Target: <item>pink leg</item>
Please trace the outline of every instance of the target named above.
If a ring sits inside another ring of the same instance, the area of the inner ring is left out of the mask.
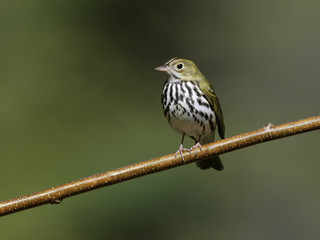
[[[183,148],[183,143],[185,134],[183,134],[181,143],[178,150],[175,154],[175,158],[178,154],[180,154],[183,162],[185,162],[182,154],[184,150],[185,151],[189,151],[190,153],[190,150],[186,148]]]

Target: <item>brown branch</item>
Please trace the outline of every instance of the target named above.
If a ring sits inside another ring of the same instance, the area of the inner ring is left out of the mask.
[[[176,157],[172,154],[127,166],[103,173],[98,174],[49,189],[6,201],[0,202],[0,216],[9,214],[49,203],[60,203],[65,198],[95,189],[114,184],[160,171],[195,162],[200,159],[204,159],[216,154],[222,154],[260,143],[310,131],[320,129],[320,115],[301,120],[276,126],[269,124],[262,128],[257,130],[239,135],[202,146],[202,150],[198,153],[197,157],[194,157],[194,152],[184,154],[185,163],[182,162],[181,156]]]

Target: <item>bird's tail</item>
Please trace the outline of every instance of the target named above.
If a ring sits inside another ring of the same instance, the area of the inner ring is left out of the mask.
[[[219,171],[223,170],[224,168],[224,167],[220,158],[218,155],[216,155],[208,159],[201,160],[197,162],[196,163],[196,164],[199,168],[204,170],[207,169],[211,168],[211,167]],[[214,138],[214,133],[213,136],[210,137],[206,139],[207,138],[202,138],[200,141],[201,144],[205,144],[211,142],[213,142],[215,137]]]
[[[223,170],[224,167],[221,160],[219,156],[218,155],[209,159],[201,160],[196,162],[196,164],[199,168],[203,170],[211,168],[211,167],[219,171]]]

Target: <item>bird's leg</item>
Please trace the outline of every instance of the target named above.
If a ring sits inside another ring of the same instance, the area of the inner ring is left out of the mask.
[[[197,156],[198,147],[200,151],[202,150],[201,143],[200,145],[200,140],[201,136],[200,135],[199,139],[195,145],[191,147],[189,151],[192,151],[193,148],[195,148],[195,156]]]
[[[184,158],[182,154],[183,151],[189,151],[190,153],[190,150],[186,148],[183,148],[183,143],[185,134],[183,132],[181,143],[178,150],[175,154],[175,158],[178,154],[180,154],[182,159],[183,163],[185,163]]]

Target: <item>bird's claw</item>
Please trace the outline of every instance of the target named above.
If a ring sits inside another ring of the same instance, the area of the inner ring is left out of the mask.
[[[185,148],[184,149],[182,144],[181,144],[178,150],[175,154],[175,156],[176,158],[178,154],[180,154],[183,162],[184,164],[185,162],[183,155],[182,156],[183,151],[188,151],[189,152],[192,150]]]
[[[193,148],[195,148],[195,156],[197,156],[198,147],[201,152],[202,148],[201,145],[198,141],[196,144],[189,149],[189,151],[192,151]]]

